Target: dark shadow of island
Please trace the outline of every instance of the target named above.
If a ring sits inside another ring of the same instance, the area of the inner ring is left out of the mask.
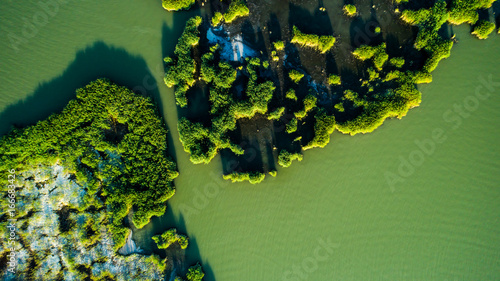
[[[75,91],[92,81],[101,78],[107,78],[115,83],[126,87],[141,95],[150,97],[157,106],[162,120],[163,116],[157,81],[143,58],[129,54],[123,49],[107,45],[103,42],[98,41],[84,49],[77,52],[74,60],[60,76],[48,82],[40,83],[34,92],[25,99],[8,107],[0,113],[0,118],[3,122],[0,126],[0,136],[8,133],[12,127],[20,128],[34,124],[38,121],[45,119],[52,114],[61,112],[70,100],[76,97]],[[175,152],[171,146],[168,153],[175,159]],[[167,142],[171,144],[172,140],[169,133]]]

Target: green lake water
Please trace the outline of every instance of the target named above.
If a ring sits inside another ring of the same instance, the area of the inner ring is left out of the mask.
[[[145,90],[157,100],[171,133],[171,143],[180,172],[176,194],[170,201],[168,214],[134,235],[138,242],[156,230],[176,226],[191,237],[186,259],[188,263],[201,259],[209,281],[254,280],[498,280],[500,276],[500,95],[500,35],[493,35],[488,40],[479,41],[470,36],[468,27],[453,28],[458,40],[449,59],[442,62],[433,74],[434,82],[419,87],[423,95],[422,104],[401,120],[389,120],[372,134],[351,136],[334,133],[330,144],[325,148],[305,151],[304,160],[286,169],[279,169],[277,178],[269,178],[259,185],[232,184],[221,179],[222,165],[219,156],[208,165],[192,165],[178,140],[176,128],[177,114],[172,91],[162,84],[162,56],[171,53],[187,19],[197,12],[170,14],[161,9],[159,0],[109,1],[67,1],[31,34],[23,32],[25,20],[31,22],[39,9],[38,5],[5,0],[0,11],[0,60],[0,133],[4,134],[11,124],[24,125],[32,123],[62,109],[77,88],[98,77],[106,76],[119,83],[140,91]],[[455,104],[467,107],[461,115],[453,113]],[[14,36],[26,39],[14,47],[9,39]],[[426,154],[415,144],[423,142],[429,146]],[[410,163],[401,170],[401,163]],[[475,98],[477,92],[482,98]]]

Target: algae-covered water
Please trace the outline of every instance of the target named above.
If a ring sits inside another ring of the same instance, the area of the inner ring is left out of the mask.
[[[286,169],[279,169],[277,178],[269,178],[259,185],[234,184],[221,180],[222,166],[219,156],[208,165],[192,165],[178,140],[176,128],[177,114],[172,91],[162,84],[162,56],[171,53],[188,17],[200,11],[172,14],[161,9],[159,0],[95,1],[70,1],[44,11],[35,0],[30,6],[23,2],[5,1],[0,10],[0,60],[0,133],[5,134],[11,124],[24,125],[32,123],[62,109],[77,88],[98,77],[106,76],[137,91],[146,92],[156,99],[171,131],[171,146],[180,171],[176,194],[170,201],[168,214],[134,235],[139,244],[144,246],[147,235],[159,229],[175,226],[190,236],[186,260],[190,263],[200,259],[206,272],[206,280],[494,280],[500,279],[500,100],[500,35],[493,35],[488,40],[480,41],[470,36],[468,27],[453,28],[458,42],[453,49],[451,57],[443,62],[433,74],[434,82],[419,88],[423,94],[423,103],[401,120],[389,120],[373,133],[351,137],[334,132],[331,143],[326,148],[309,150],[304,153],[304,160]],[[24,28],[35,21],[36,32]]]

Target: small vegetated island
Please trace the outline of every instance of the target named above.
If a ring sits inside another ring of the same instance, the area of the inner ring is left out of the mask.
[[[225,160],[224,179],[260,183],[267,174],[276,175],[274,160],[283,167],[289,167],[294,160],[302,161],[302,151],[327,145],[334,130],[347,134],[369,133],[381,125],[385,119],[393,117],[402,118],[411,108],[419,106],[422,95],[415,86],[432,81],[432,73],[442,59],[448,58],[455,39],[442,32],[449,25],[470,24],[473,28],[473,34],[482,40],[495,30],[495,24],[479,17],[478,11],[488,14],[494,0],[454,0],[420,1],[394,0],[392,13],[395,23],[414,35],[410,43],[397,48],[389,48],[384,40],[384,26],[378,26],[373,30],[374,36],[365,44],[351,44],[349,58],[338,57],[336,45],[340,39],[334,32],[327,33],[320,27],[315,30],[304,30],[309,23],[295,22],[290,16],[288,29],[281,26],[281,38],[276,39],[270,32],[259,29],[262,34],[268,33],[269,40],[259,44],[253,44],[244,39],[249,22],[254,28],[264,25],[260,19],[266,18],[258,0],[235,0],[231,1],[211,1],[211,12],[204,19],[197,17],[189,19],[172,56],[165,58],[166,72],[164,80],[166,85],[174,88],[176,102],[182,113],[178,125],[181,141],[193,164],[208,163],[220,152]],[[354,75],[340,73],[339,68],[325,68],[315,75],[296,57],[315,56],[317,61],[327,61],[334,57],[339,61],[355,61]],[[361,14],[355,5],[349,4],[335,13],[349,23]],[[209,105],[206,114],[199,114],[200,102]],[[320,7],[319,12],[327,12],[324,7]]]
[[[7,192],[7,185],[2,185],[1,209],[5,211],[0,218],[2,230],[15,227],[16,240],[4,239],[0,240],[0,258],[2,262],[1,280],[164,280],[165,272],[172,271],[171,262],[154,254],[144,255],[134,244],[126,217],[137,228],[141,228],[147,224],[152,216],[161,216],[165,211],[165,202],[175,194],[173,181],[178,175],[175,164],[167,155],[167,130],[151,100],[136,94],[105,79],[99,79],[77,91],[76,99],[70,101],[63,111],[24,129],[15,129],[0,140],[0,167],[2,171],[11,171],[11,182],[14,192]],[[185,250],[188,244],[187,237],[177,234],[174,228],[166,233],[166,241],[154,239],[162,249],[174,244]],[[187,280],[204,275],[199,264],[189,270]],[[7,267],[10,262],[15,262],[15,275]]]

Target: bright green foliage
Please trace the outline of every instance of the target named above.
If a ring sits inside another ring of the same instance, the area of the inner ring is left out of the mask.
[[[195,0],[162,0],[162,4],[163,8],[169,11],[176,11],[180,10],[189,9],[195,2]]]
[[[177,86],[175,90],[176,101],[179,106],[183,107],[187,106],[187,102],[186,93],[189,88],[194,85],[195,81],[196,63],[191,53],[194,46],[198,45],[199,39],[199,33],[198,28],[202,21],[201,17],[195,17],[188,20],[184,31],[179,40],[174,52],[176,58],[174,59],[169,57],[165,58],[166,68],[166,73],[164,79],[165,84],[169,87]]]
[[[328,83],[331,85],[339,85],[341,84],[341,80],[340,76],[334,74],[330,74],[332,75],[329,75],[328,79]]]
[[[286,93],[286,98],[292,100],[297,101],[297,98],[296,93],[294,89],[289,89]]]
[[[291,162],[295,160],[302,161],[303,157],[304,156],[300,153],[291,153],[288,151],[283,149],[283,150],[280,151],[278,158],[278,164],[282,166],[283,167],[288,167],[293,163]]]
[[[427,83],[431,83],[432,81],[432,76],[430,73],[422,72],[417,72],[413,74],[414,83],[419,84]]]
[[[105,79],[99,79],[77,91],[76,99],[72,100],[61,113],[52,115],[47,119],[27,128],[13,131],[2,139],[0,146],[2,169],[9,167],[18,170],[31,169],[31,165],[50,165],[59,162],[70,170],[74,170],[77,180],[82,185],[88,186],[85,198],[88,209],[92,206],[99,208],[102,204],[95,194],[99,193],[107,207],[112,234],[116,249],[120,248],[125,242],[129,230],[122,225],[122,221],[134,205],[136,210],[132,218],[133,223],[138,229],[148,223],[151,216],[160,215],[165,211],[165,203],[174,193],[173,179],[177,177],[176,165],[166,155],[167,150],[166,141],[167,132],[151,101],[135,94],[126,88],[118,86]]]
[[[304,108],[301,110],[295,113],[294,112],[295,117],[299,120],[305,117],[309,111],[310,111],[316,107],[317,99],[316,97],[310,94],[308,94],[304,99],[303,104],[304,102]]]
[[[451,0],[449,7],[449,15],[448,22],[458,25],[463,23],[474,24],[476,23],[479,17],[477,11],[477,10],[482,9],[486,9],[490,8],[495,0]]]
[[[340,112],[344,112],[345,111],[344,107],[342,103],[337,103],[339,104],[335,104],[334,107],[336,109]]]
[[[276,177],[277,175],[277,171],[275,170],[271,170],[273,171],[269,171],[269,173],[272,177]]]
[[[429,73],[433,71],[441,60],[449,57],[453,42],[441,37],[438,32],[447,20],[456,23],[451,17],[452,12],[448,13],[446,1],[442,0],[438,0],[430,9],[421,9],[417,11],[409,10],[402,11],[402,19],[410,24],[419,26],[419,31],[414,45],[417,50],[424,49],[429,55],[429,57],[425,63],[423,70]],[[452,6],[460,2],[456,0]],[[463,11],[462,8],[459,9]]]
[[[277,41],[273,43],[273,45],[276,51],[280,51],[284,50],[285,46],[283,41]]]
[[[378,26],[377,26],[374,31],[375,31],[376,35],[377,34],[381,33],[381,28]]]
[[[300,81],[304,76],[304,74],[294,69],[293,69],[289,72],[289,76],[291,80],[295,83],[299,83]]]
[[[302,148],[305,150],[316,147],[323,147],[328,144],[330,140],[330,136],[333,132],[335,128],[336,123],[335,122],[335,118],[333,115],[329,115],[323,110],[319,110],[315,116],[316,121],[314,125],[314,129],[315,135],[313,139],[305,146]]]
[[[200,264],[195,264],[197,265],[192,266],[188,269],[188,273],[187,273],[186,277],[188,281],[200,281],[203,279],[204,275],[202,268]]]
[[[190,154],[190,160],[194,163],[209,163],[221,149],[229,148],[235,154],[240,155],[244,153],[243,149],[230,140],[228,133],[236,129],[237,120],[241,118],[252,118],[256,113],[267,114],[268,104],[272,97],[275,87],[272,81],[263,81],[259,73],[264,70],[263,62],[258,58],[246,59],[246,66],[244,70],[248,76],[248,82],[242,99],[235,99],[232,92],[234,83],[236,79],[237,71],[228,63],[219,59],[219,49],[217,45],[211,47],[210,51],[202,55],[202,61],[200,70],[201,78],[209,85],[209,93],[211,125],[206,126],[201,123],[194,123],[182,117],[178,124],[180,139],[185,151]],[[253,176],[248,178],[253,182],[257,180]]]
[[[380,78],[380,73],[378,71],[371,67],[369,67],[368,69],[367,67],[367,72],[369,76],[369,81],[372,82],[378,81],[376,80]]]
[[[430,56],[426,62],[424,66],[423,70],[429,73],[433,71],[434,71],[438,64],[441,60],[449,57],[451,53],[451,49],[453,46],[453,41],[449,40],[438,40],[434,42],[432,42],[434,43],[425,49],[429,50]]]
[[[208,52],[202,56],[201,72],[201,76],[204,81],[208,83],[213,83],[216,87],[228,89],[232,87],[233,83],[236,79],[237,71],[228,63],[224,61],[219,61],[215,59],[215,54],[218,50],[218,46],[216,45],[212,52]]]
[[[219,12],[215,12],[213,17],[212,18],[211,23],[212,21],[212,26],[216,27],[217,26],[221,24],[224,19],[224,16]]]
[[[489,34],[491,34],[494,30],[495,28],[495,24],[491,22],[483,20],[481,22],[480,20],[476,26],[475,26],[473,31],[472,34],[474,34],[477,38],[482,39],[487,39]]]
[[[209,163],[218,152],[218,148],[212,141],[212,136],[210,133],[209,129],[204,127],[201,123],[194,123],[184,118],[179,120],[178,127],[180,138],[181,143],[183,144],[184,150],[190,154],[190,159],[193,163],[197,164],[202,163]]]
[[[267,106],[273,95],[275,88],[273,81],[258,82],[259,77],[257,72],[260,68],[261,64],[260,60],[258,58],[254,58],[249,60],[247,67],[247,71],[249,75],[249,80],[246,89],[247,100],[241,101],[236,105],[236,109],[235,114],[236,118],[251,118],[257,113],[263,114],[267,113]]]
[[[188,245],[188,240],[187,236],[180,234],[178,234],[176,229],[170,229],[163,233],[164,234],[153,236],[152,238],[155,242],[156,243],[158,248],[161,249],[166,249],[173,244],[177,242],[181,248],[182,249],[186,249]]]
[[[304,47],[305,46],[313,48],[321,52],[321,53],[325,53],[329,51],[333,47],[336,40],[334,36],[321,36],[314,34],[309,34],[303,33],[295,26],[293,26],[293,37],[291,43],[297,44]]]
[[[398,86],[393,90],[390,90],[387,95],[380,96],[376,101],[367,101],[362,99],[355,93],[347,90],[343,98],[347,101],[351,102],[357,107],[362,109],[362,113],[355,118],[341,123],[336,123],[336,128],[342,133],[354,135],[358,133],[367,133],[371,132],[382,124],[385,119],[392,117],[403,118],[410,108],[418,106],[421,101],[421,93],[415,87],[415,78],[411,75],[405,74],[396,78]]]
[[[278,120],[282,117],[285,110],[285,107],[280,107],[273,111],[274,112],[269,113],[268,118],[270,120]]]
[[[226,23],[230,23],[237,19],[237,18],[244,17],[249,15],[249,10],[244,1],[245,0],[232,0],[230,4],[228,9],[224,15],[224,19]]]
[[[297,118],[292,118],[286,126],[286,132],[288,133],[292,133],[297,131],[298,122]]]
[[[385,63],[388,59],[389,57],[387,53],[386,52],[386,45],[387,44],[383,43],[377,46],[370,46],[364,45],[360,47],[353,51],[354,56],[361,60],[366,61],[364,60],[372,59],[375,66],[379,71],[382,69]]]
[[[351,4],[346,4],[348,5],[345,5],[343,9],[345,14],[348,16],[352,17],[356,15],[357,11],[356,7],[355,6]]]
[[[230,180],[234,183],[235,182],[239,182],[248,181],[252,184],[256,184],[262,182],[265,178],[265,173],[257,172],[233,172],[233,173],[225,175],[223,175],[223,179]]]
[[[404,65],[405,61],[404,58],[400,57],[394,57],[396,58],[391,58],[389,62],[390,62],[390,64],[398,68],[400,68]]]

